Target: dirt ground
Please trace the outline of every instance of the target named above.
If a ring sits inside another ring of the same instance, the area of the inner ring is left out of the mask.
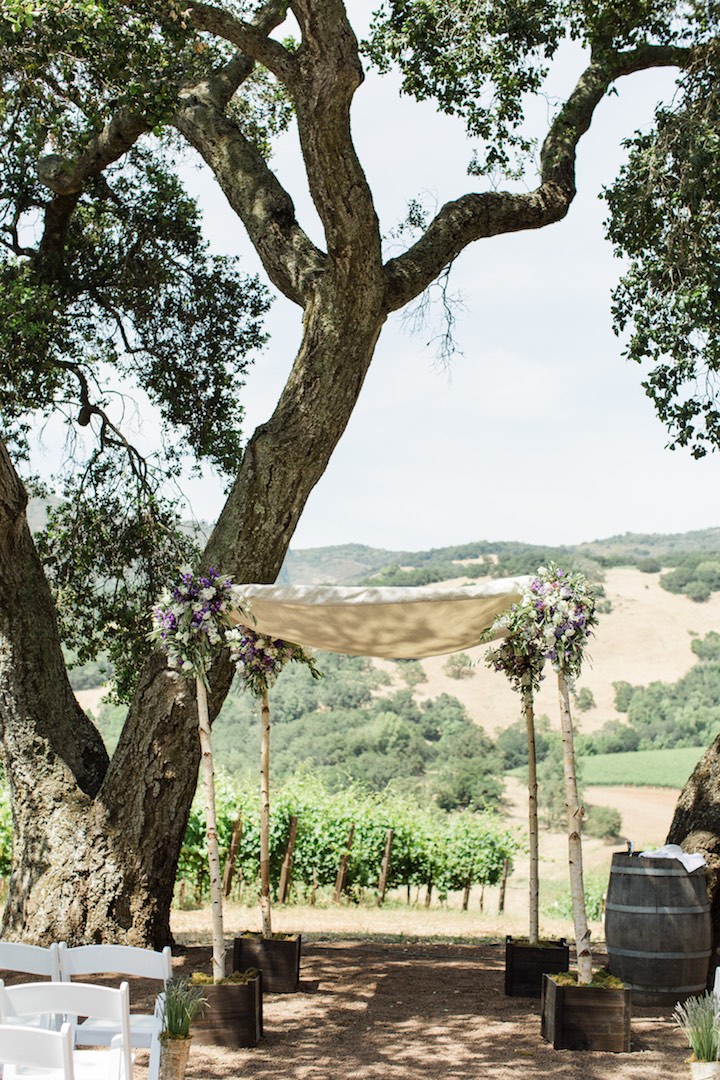
[[[265,996],[265,1036],[256,1048],[233,1052],[194,1045],[190,1059],[188,1080],[220,1080],[237,1075],[278,1080],[419,1080],[428,1076],[445,1080],[514,1080],[519,1068],[527,1078],[553,1076],[563,1080],[670,1080],[688,1076],[688,1049],[667,1008],[634,1009],[632,1053],[620,1054],[553,1050],[540,1036],[539,1001],[504,997],[504,936],[527,933],[527,862],[520,857],[508,882],[505,912],[499,913],[497,889],[486,890],[482,912],[475,892],[468,911],[461,911],[459,897],[451,897],[447,906],[384,906],[275,907],[274,929],[303,932],[300,993]],[[632,823],[635,837],[662,843],[678,793],[648,789],[604,789],[593,801],[616,805]],[[179,975],[199,968],[210,972],[208,911],[173,911],[172,926],[177,942],[186,949],[173,960]],[[562,834],[542,834],[543,878],[567,879],[567,840]],[[226,940],[245,929],[259,929],[257,909],[228,904],[225,913]],[[585,845],[588,864],[597,871],[608,866],[614,846],[590,839]],[[522,788],[510,785],[511,820],[521,828],[526,814]],[[542,932],[573,939],[570,922],[543,917]],[[602,923],[592,923],[595,967],[604,964]],[[146,1080],[140,1057],[137,1080]]]
[[[551,1076],[566,1080],[652,1080],[688,1076],[687,1048],[667,1009],[653,1008],[634,1009],[632,1024],[632,1052],[625,1054],[553,1050],[540,1036],[539,1001],[505,997],[503,990],[504,948],[502,943],[456,945],[319,939],[303,943],[300,992],[287,995],[264,995],[264,1036],[257,1047],[234,1051],[195,1045],[191,1051],[188,1073],[189,1080],[237,1076],[283,1080],[415,1080],[429,1076],[447,1080],[514,1079],[520,1069],[527,1078]],[[198,967],[209,972],[210,949],[193,945],[174,961],[179,975]],[[138,1068],[136,1080],[144,1080],[144,1068]]]

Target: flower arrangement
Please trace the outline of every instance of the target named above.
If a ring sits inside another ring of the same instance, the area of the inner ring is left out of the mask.
[[[580,672],[588,639],[597,623],[595,612],[595,599],[584,576],[579,573],[567,574],[552,563],[547,568],[541,567],[529,586],[529,597],[522,600],[533,608],[539,648],[557,673],[562,672],[567,680],[573,680]]]
[[[230,654],[245,688],[259,698],[272,687],[285,666],[290,662],[299,662],[308,666],[314,678],[319,678],[320,674],[311,655],[298,645],[263,635],[246,626],[226,630],[225,638],[230,650]]]
[[[187,978],[172,978],[167,982],[162,999],[161,1024],[162,1024],[161,1039],[189,1039],[192,1022],[207,1004],[202,988],[191,984]]]
[[[159,643],[167,653],[169,665],[188,676],[200,675],[204,680],[209,667],[212,649],[223,644],[226,628],[230,626],[228,619],[229,613],[236,606],[232,597],[232,579],[227,575],[220,575],[213,567],[207,573],[197,578],[189,571],[181,573],[179,584],[164,591],[152,613],[153,628],[148,637]]]
[[[538,861],[537,784],[535,765],[534,694],[539,687],[545,662],[549,661],[558,676],[568,825],[569,858],[577,948],[579,983],[588,984],[592,976],[592,968],[582,875],[581,823],[583,810],[579,805],[575,772],[573,735],[569,701],[570,688],[581,669],[588,640],[597,622],[594,596],[584,576],[578,573],[567,573],[552,563],[539,569],[517,604],[494,624],[488,636],[504,633],[504,641],[486,654],[486,663],[506,675],[514,689],[521,694],[528,732],[528,764],[530,871],[530,943],[535,944],[538,938]]]

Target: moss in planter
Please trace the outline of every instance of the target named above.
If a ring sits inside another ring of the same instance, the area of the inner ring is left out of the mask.
[[[295,941],[298,937],[298,933],[293,933],[273,932],[268,938],[264,938],[262,934],[258,932],[244,931],[238,936],[246,939],[257,940]]]
[[[621,980],[610,974],[607,968],[602,968],[593,973],[592,981],[589,985],[590,988],[601,989],[624,989],[625,985]],[[560,986],[573,986],[578,985],[578,975],[576,971],[569,971],[550,975],[548,976]]]
[[[557,939],[540,939],[531,945],[528,937],[513,937],[512,940],[513,945],[536,948],[556,948],[564,944],[564,941],[560,941]]]
[[[246,984],[254,980],[258,976],[259,972],[256,968],[250,968],[242,972],[238,971],[234,972],[230,975],[225,977],[218,983],[214,983],[212,976],[206,974],[201,972],[194,972],[191,977],[190,982],[194,985],[223,985]]]

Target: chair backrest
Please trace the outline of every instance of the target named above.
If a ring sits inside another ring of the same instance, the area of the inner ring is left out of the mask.
[[[60,1069],[65,1080],[74,1080],[73,1057],[73,1035],[72,1026],[68,1023],[64,1023],[59,1031],[51,1031],[34,1028],[0,1025],[0,1062],[4,1065],[16,1065],[46,1069]]]
[[[70,1017],[85,1016],[110,1021],[117,1024],[121,1037],[121,1051],[124,1080],[130,1080],[132,1072],[131,1037],[129,1002],[129,988],[126,981],[117,989],[91,984],[60,982],[29,983],[6,987],[0,981],[0,1018],[3,1023],[13,1023],[12,1016],[49,1015],[63,1014]]]
[[[38,976],[46,976],[55,981],[60,981],[59,947],[54,943],[46,948],[34,945],[21,943],[0,941],[0,969],[9,971],[22,972]]]
[[[136,947],[119,945],[93,945],[69,947],[63,942],[58,946],[60,973],[61,980],[69,981],[74,976],[115,973],[119,974],[161,980],[165,985],[172,975],[172,960],[170,946],[165,947],[161,952]]]

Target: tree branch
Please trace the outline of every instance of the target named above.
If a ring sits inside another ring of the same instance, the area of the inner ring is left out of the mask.
[[[60,155],[48,155],[40,159],[38,166],[38,175],[40,182],[58,195],[76,194],[81,191],[84,183],[89,177],[98,174],[132,148],[141,135],[151,131],[151,126],[145,118],[124,108],[116,114],[74,162]]]
[[[286,87],[291,88],[297,76],[297,64],[293,55],[279,42],[269,37],[269,31],[282,21],[288,9],[287,0],[277,0],[269,3],[258,13],[259,17],[252,23],[246,22],[234,16],[226,10],[194,0],[189,0],[188,9],[193,27],[198,31],[207,32],[226,40],[255,61],[260,63],[275,75]]]
[[[578,143],[589,128],[596,108],[615,80],[638,71],[667,66],[685,67],[690,61],[693,51],[682,48],[646,45],[624,53],[605,54],[593,59],[551,126],[541,151],[541,182],[535,190],[526,194],[503,192],[471,193],[443,206],[416,244],[386,265],[388,312],[401,308],[426,288],[467,245],[478,239],[495,235],[540,228],[562,219],[567,213],[575,194],[575,166]]]
[[[326,257],[311,241],[296,221],[294,205],[258,150],[225,114],[221,104],[214,101],[207,84],[191,92],[173,120],[175,127],[198,151],[215,174],[232,207],[242,220],[270,278],[281,292],[299,305],[304,305],[313,278],[324,269]]]

